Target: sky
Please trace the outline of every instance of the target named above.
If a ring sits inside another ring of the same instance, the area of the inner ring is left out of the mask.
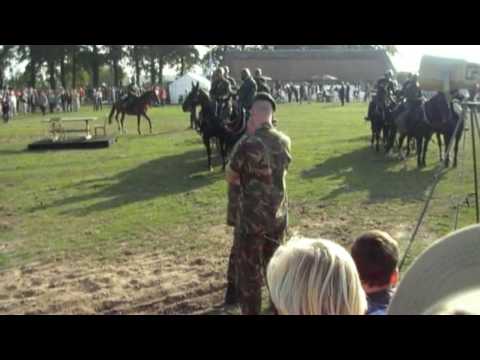
[[[397,71],[418,72],[422,56],[427,55],[461,59],[480,64],[480,45],[397,45],[398,54],[393,57],[392,61]]]

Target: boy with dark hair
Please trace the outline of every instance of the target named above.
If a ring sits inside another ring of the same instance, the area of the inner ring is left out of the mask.
[[[385,315],[388,307],[393,296],[395,286],[397,285],[399,278],[398,262],[399,260],[399,251],[397,242],[387,233],[379,230],[375,230],[366,233],[357,238],[352,246],[351,253],[357,267],[363,287],[367,295],[368,305],[367,315]]]

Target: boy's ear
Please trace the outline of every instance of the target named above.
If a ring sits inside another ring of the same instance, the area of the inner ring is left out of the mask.
[[[399,279],[400,275],[399,276],[399,271],[397,268],[392,274],[390,278],[390,284],[393,288],[394,287],[399,283]]]

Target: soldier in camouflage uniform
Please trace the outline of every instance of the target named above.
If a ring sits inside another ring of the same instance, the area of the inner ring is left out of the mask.
[[[242,80],[243,82],[238,92],[238,112],[240,115],[244,109],[247,115],[247,121],[249,118],[249,112],[256,94],[257,86],[251,75],[250,70],[247,68],[242,70]],[[228,184],[228,196],[227,219],[227,225],[235,228],[238,213],[241,190],[240,185],[234,184]],[[237,303],[238,298],[235,283],[235,256],[234,249],[232,249],[230,256],[227,274],[227,289],[225,297],[225,305],[233,305]]]
[[[255,315],[260,313],[261,307],[261,291],[264,275],[269,261],[275,251],[284,240],[286,233],[288,221],[288,210],[286,184],[285,180],[288,168],[292,159],[290,151],[291,143],[289,137],[275,129],[272,124],[273,113],[276,109],[276,104],[272,96],[266,93],[258,93],[255,98],[252,106],[251,117],[248,123],[247,133],[234,148],[227,170],[226,177],[229,184],[240,186],[240,194],[239,205],[235,221],[234,244],[232,249],[233,269],[229,271],[231,277],[234,277],[239,302],[243,315]]]

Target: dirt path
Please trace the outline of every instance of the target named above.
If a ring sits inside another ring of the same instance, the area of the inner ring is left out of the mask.
[[[152,252],[125,250],[116,258],[106,263],[84,260],[67,261],[33,264],[27,267],[0,272],[0,314],[171,314],[231,314],[234,309],[224,309],[218,306],[222,305],[226,282],[226,273],[231,237],[229,229],[223,226],[210,230],[210,236],[214,231],[214,238],[221,244],[219,252],[212,252],[205,256],[186,256],[180,257],[168,256],[159,251]],[[346,245],[358,231],[349,224],[348,217],[340,217],[333,220],[321,214],[316,214],[314,218],[305,218],[294,231],[307,236],[323,236],[334,239]],[[401,237],[400,233],[408,233],[405,227],[398,225],[389,229],[394,236]],[[361,228],[375,228],[377,224],[373,223],[361,224]]]
[[[17,270],[11,270],[0,273],[0,313],[5,314],[187,314],[210,311],[215,304],[221,304],[225,286],[225,261],[208,258],[181,259],[164,256],[160,253],[144,254],[133,254],[127,251],[113,263],[106,265],[84,261],[64,263],[37,264]]]

